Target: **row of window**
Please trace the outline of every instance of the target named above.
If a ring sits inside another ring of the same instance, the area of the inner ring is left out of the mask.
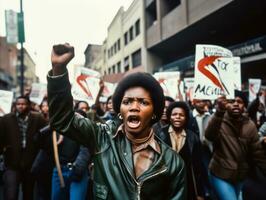
[[[136,24],[132,25],[128,31],[124,33],[124,45],[126,45],[136,37],[140,34],[140,21],[139,19],[134,23]]]
[[[124,34],[124,45],[126,45],[136,37],[140,34],[140,20],[138,19],[135,23],[135,24],[131,26],[129,30]],[[121,47],[120,43],[120,39],[119,39],[111,46],[112,47],[108,49],[108,58],[112,57],[114,55],[119,51],[120,51]]]
[[[119,51],[120,51],[120,40],[119,38],[109,50],[108,48],[108,58],[110,58],[111,57]]]
[[[137,67],[141,65],[141,49],[138,50],[131,54],[132,68],[133,68]],[[108,68],[108,74],[116,73],[120,73],[121,71],[121,62],[119,61],[118,63]],[[128,71],[130,66],[129,61],[129,56],[128,56],[124,58],[124,70],[125,72]],[[106,72],[105,73],[106,75]]]
[[[119,61],[116,65],[112,65],[114,66],[108,68],[108,74],[116,73],[120,73],[121,71],[121,62]]]

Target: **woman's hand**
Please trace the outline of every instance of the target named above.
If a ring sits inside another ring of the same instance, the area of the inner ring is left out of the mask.
[[[74,56],[74,47],[71,46],[67,43],[64,44],[54,45],[52,51],[51,58],[53,75],[55,76],[60,75],[66,72],[66,68],[67,64],[71,61]]]

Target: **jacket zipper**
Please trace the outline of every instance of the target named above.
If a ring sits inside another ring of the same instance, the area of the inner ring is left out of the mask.
[[[128,172],[136,184],[137,186],[137,200],[141,200],[140,196],[141,190],[141,186],[143,185],[144,181],[145,181],[164,172],[168,169],[165,167],[161,169],[157,172],[148,177],[145,178],[145,180],[144,178],[142,182],[138,182],[135,178],[131,173],[129,169],[128,168],[127,164],[125,162],[123,158],[122,161]]]
[[[127,165],[125,165],[128,172],[136,184],[137,186],[137,200],[141,200],[140,196],[141,190],[141,188],[143,184],[145,181],[158,175],[165,172],[167,169],[166,167],[160,170],[156,173],[155,173],[150,176],[145,178],[142,182],[138,182],[135,178],[136,177],[133,177],[129,170]]]
[[[138,188],[137,192],[138,196],[137,195],[137,200],[141,200],[140,196],[141,190],[141,188],[144,182],[149,179],[154,177],[165,172],[167,170],[166,166],[165,168],[163,168],[156,173],[155,173],[150,176],[145,178],[145,180],[144,178],[142,182],[136,182],[138,183],[137,186],[137,190]]]

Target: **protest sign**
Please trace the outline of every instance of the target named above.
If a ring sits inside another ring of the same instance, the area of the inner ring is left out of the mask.
[[[232,57],[232,52],[227,49],[218,46],[210,45],[196,45],[195,68],[194,98],[199,99],[206,99],[215,100],[218,96],[225,95],[229,99],[234,98],[234,90],[241,87],[241,82],[240,57]]]
[[[75,78],[74,82],[72,86],[72,93],[74,100],[81,101],[86,101],[90,105],[94,104],[99,90],[100,74],[99,72],[89,69],[83,67],[79,67],[75,74]],[[102,96],[103,96],[107,97],[113,94],[114,88],[114,84],[106,82],[104,82],[104,88]]]
[[[31,101],[37,104],[38,105],[40,105],[43,99],[47,94],[47,85],[43,83],[33,83],[31,89],[30,97],[30,101]]]
[[[74,100],[79,101],[84,101],[88,103],[90,105],[94,104],[95,94],[95,89],[94,87],[90,87],[89,85],[98,87],[99,82],[92,78],[99,78],[100,78],[100,73],[94,70],[83,67],[77,67],[75,70],[74,77],[74,81],[71,90],[73,97]],[[90,78],[91,78],[93,79],[91,81]]]
[[[13,92],[9,91],[0,90],[0,116],[2,116],[11,112],[12,103],[13,97]]]
[[[194,78],[184,78],[184,82],[185,94],[187,102],[188,100],[192,101],[193,99],[194,83]]]
[[[174,71],[170,72],[157,72],[153,75],[155,78],[160,84],[163,90],[165,96],[169,96],[175,99],[177,99],[180,94],[178,92],[178,88],[180,81],[180,72],[178,71]],[[180,89],[182,90],[181,87]]]
[[[261,85],[261,79],[250,79],[248,80],[249,84],[249,100],[250,102],[254,100],[255,98],[256,100],[257,94],[259,92]]]

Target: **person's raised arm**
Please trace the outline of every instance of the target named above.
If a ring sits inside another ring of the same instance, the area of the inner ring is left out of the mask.
[[[51,55],[52,69],[52,76],[56,76],[64,74],[67,70],[66,67],[69,62],[74,58],[74,47],[73,47],[66,43],[67,44],[61,45],[63,44],[55,45],[54,44]]]
[[[100,98],[103,92],[104,88],[104,82],[102,78],[101,78],[99,82],[99,90],[97,96],[95,100],[95,106],[98,108],[96,109],[100,108]]]
[[[74,56],[74,48],[68,44],[58,45],[53,46],[51,57],[52,69],[49,73],[47,78],[48,82],[48,97],[49,109],[50,123],[52,130],[55,130],[61,134],[66,135],[77,142],[86,146],[93,147],[95,144],[95,134],[99,130],[97,126],[93,122],[88,119],[83,118],[78,115],[74,113],[73,104],[73,98],[71,92],[71,85],[69,81],[66,65],[71,61]]]
[[[219,132],[224,114],[226,111],[226,107],[227,101],[225,96],[220,96],[222,97],[218,97],[216,101],[216,111],[209,121],[205,131],[205,137],[209,140],[213,142],[219,137]]]

